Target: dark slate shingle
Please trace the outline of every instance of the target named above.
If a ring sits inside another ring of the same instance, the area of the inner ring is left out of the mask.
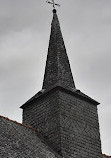
[[[25,127],[25,125],[20,124],[16,122],[15,122],[3,117],[0,117],[0,158],[60,158],[60,156],[53,151],[46,143],[42,137],[40,136],[41,134],[34,129],[32,129],[29,127]]]

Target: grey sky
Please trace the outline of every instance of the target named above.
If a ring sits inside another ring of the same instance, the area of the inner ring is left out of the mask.
[[[52,18],[52,7],[45,2],[45,0],[0,0],[0,115],[2,115],[21,122],[22,114],[22,110],[18,108],[31,97],[41,89],[42,85],[49,39],[50,31],[50,25]],[[102,140],[102,145],[103,153],[111,155],[111,138],[110,134],[111,130],[111,0],[69,0],[65,1],[61,0],[56,0],[56,2],[61,4],[61,6],[58,10],[58,15],[61,26],[61,28],[65,43],[71,66],[76,86],[79,89],[101,103],[98,109],[99,115],[101,136]]]

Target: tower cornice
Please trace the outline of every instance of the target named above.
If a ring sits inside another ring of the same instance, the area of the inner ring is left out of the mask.
[[[36,101],[36,102],[40,100],[43,100],[41,99],[48,95],[54,92],[54,91],[58,91],[57,90],[65,92],[80,99],[88,102],[96,106],[100,104],[100,103],[88,96],[79,90],[75,89],[72,89],[72,92],[70,89],[66,89],[66,88],[62,86],[61,88],[61,86],[57,84],[58,85],[54,85],[51,89],[45,90],[40,91],[36,94],[30,99],[19,108],[22,108],[23,109],[27,106],[31,104],[31,103]]]

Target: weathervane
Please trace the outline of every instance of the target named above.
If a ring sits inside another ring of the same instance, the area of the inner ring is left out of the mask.
[[[60,6],[60,5],[55,3],[54,0],[51,1],[53,2],[51,2],[47,0],[46,2],[54,6],[53,7],[55,10],[55,6],[61,7]]]

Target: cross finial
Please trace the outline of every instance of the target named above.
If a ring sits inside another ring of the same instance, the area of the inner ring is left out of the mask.
[[[51,1],[53,2],[51,2],[47,0],[46,2],[54,6],[53,7],[55,10],[55,6],[61,7],[60,6],[60,5],[55,3],[54,0]]]

